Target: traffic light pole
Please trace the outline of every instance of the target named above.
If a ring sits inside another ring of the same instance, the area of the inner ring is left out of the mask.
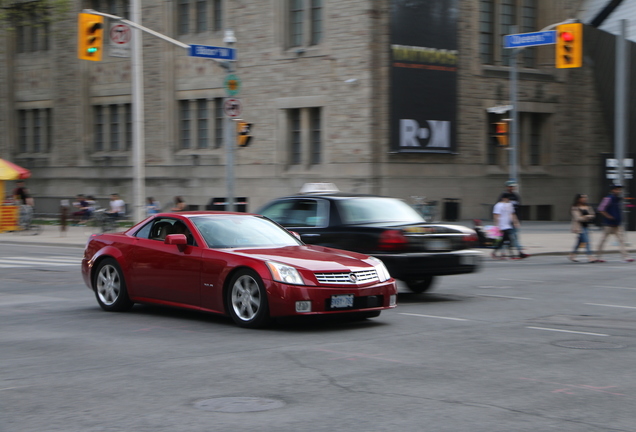
[[[518,175],[518,159],[517,155],[518,151],[518,109],[517,107],[518,103],[517,98],[518,92],[517,88],[518,72],[517,68],[518,60],[517,54],[522,50],[516,48],[512,50],[510,58],[511,63],[510,72],[510,105],[512,106],[511,113],[509,159],[509,180],[514,181],[517,185],[517,189],[520,190]]]
[[[190,50],[190,45],[181,42],[138,24],[141,20],[141,0],[131,0],[132,22],[121,17],[96,11],[91,9],[85,9],[81,12],[105,17],[119,21],[130,26],[135,29],[133,33],[131,61],[132,72],[133,142],[132,151],[133,155],[133,216],[136,223],[145,218],[145,145],[144,122],[143,75],[143,59],[141,31],[145,32],[178,46]],[[228,160],[232,165],[227,167],[232,175],[232,192],[233,190],[233,146],[229,144],[233,139],[230,135],[231,119],[228,119],[227,132],[228,136],[226,139],[232,153]],[[227,65],[228,71],[232,71],[233,63],[217,59],[211,59],[223,65]],[[228,191],[231,183],[228,179]],[[232,209],[234,200],[232,197],[231,203]]]
[[[627,184],[625,181],[625,148],[627,140],[627,125],[628,106],[627,102],[628,82],[629,60],[626,40],[627,36],[627,20],[624,19],[619,21],[619,33],[616,39],[616,64],[615,87],[615,130],[614,139],[615,157],[617,162],[618,172],[618,183],[623,186],[623,198],[628,196]],[[623,204],[623,211],[625,230],[625,234],[629,228],[627,205]]]
[[[234,120],[229,116],[227,116],[225,122],[225,139],[226,161],[226,205],[225,210],[231,212],[235,210],[234,185],[234,168],[235,164],[234,160],[235,150],[235,140],[236,132]],[[231,30],[227,30],[223,40],[229,49],[236,43],[236,38]],[[234,62],[230,61],[226,65],[228,78],[234,73]]]

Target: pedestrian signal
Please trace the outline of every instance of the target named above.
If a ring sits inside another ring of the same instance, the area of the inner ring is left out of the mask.
[[[493,124],[495,132],[494,137],[496,138],[497,144],[502,147],[507,147],[509,142],[508,137],[508,123],[503,121],[501,122],[497,122]]]
[[[237,145],[240,147],[246,147],[250,144],[251,138],[251,128],[253,124],[241,121],[237,121]]]
[[[579,23],[574,23],[570,24],[563,24],[556,27],[556,36],[557,34],[555,64],[557,68],[572,68],[581,67],[583,62],[583,24]]]
[[[104,19],[102,16],[85,13],[80,13],[78,17],[78,58],[93,61],[102,61],[104,23]]]

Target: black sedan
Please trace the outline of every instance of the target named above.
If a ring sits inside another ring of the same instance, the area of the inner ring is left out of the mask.
[[[476,231],[462,226],[425,222],[421,215],[403,201],[395,198],[367,195],[348,194],[337,192],[323,192],[296,195],[277,199],[265,205],[257,212],[300,234],[305,243],[358,252],[376,257],[383,261],[392,276],[405,282],[412,292],[420,293],[430,289],[435,276],[459,274],[475,272],[480,268],[482,253],[473,249],[477,244]]]

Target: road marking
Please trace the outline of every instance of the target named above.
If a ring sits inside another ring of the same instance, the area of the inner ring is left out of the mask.
[[[435,316],[419,314],[407,313],[398,313],[402,315],[414,316],[432,318],[460,321],[470,321],[467,319],[455,318],[451,317],[447,317]]]
[[[532,300],[534,299],[522,297],[509,296],[495,295],[491,295],[481,294],[478,296],[487,297],[503,298],[512,299],[513,299]]]
[[[511,286],[479,286],[476,288],[485,289],[509,289],[513,287]]]
[[[525,328],[532,329],[550,331],[559,332],[590,335],[599,336],[611,336],[607,334],[592,333],[590,332],[583,332],[566,330],[560,329],[549,328],[535,327],[531,327],[529,326]]]
[[[0,258],[0,268],[25,268],[37,266],[68,266],[81,264],[81,258],[65,256],[51,256],[47,257],[4,257]]]
[[[635,309],[636,309],[636,307],[631,306],[613,305],[604,304],[588,303],[584,303],[587,305],[601,306],[618,308]]]
[[[636,290],[636,288],[632,287],[626,287],[608,286],[597,286],[597,288],[610,289],[619,289],[632,290]]]
[[[544,281],[534,280],[529,280],[513,279],[501,278],[497,278],[500,280],[506,281],[525,282],[540,283],[544,283]]]

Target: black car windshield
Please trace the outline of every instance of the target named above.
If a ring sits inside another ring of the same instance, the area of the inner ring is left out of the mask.
[[[338,201],[339,207],[343,224],[361,224],[383,222],[418,223],[424,222],[424,219],[411,207],[406,203],[398,199],[378,197],[360,197]]]
[[[212,248],[265,247],[274,247],[297,246],[303,244],[288,232],[269,220],[255,216],[245,215],[201,215],[190,219],[204,238],[208,246]]]

